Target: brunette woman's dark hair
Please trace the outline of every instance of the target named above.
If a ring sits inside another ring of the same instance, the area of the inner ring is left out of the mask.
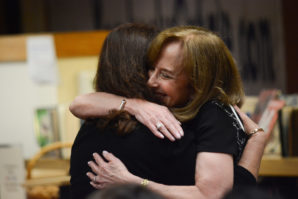
[[[118,26],[110,32],[105,40],[99,57],[99,61],[96,75],[94,81],[94,86],[96,91],[106,92],[127,98],[135,98],[151,100],[153,97],[152,91],[147,86],[147,82],[148,76],[146,66],[147,60],[146,55],[149,44],[154,37],[158,32],[156,28],[154,27],[142,24],[130,24],[132,23]],[[108,116],[102,117],[98,124],[100,123],[105,125],[113,125],[117,127],[119,133],[125,133],[129,132],[134,128],[136,121],[127,113],[122,113],[116,110],[111,112]]]

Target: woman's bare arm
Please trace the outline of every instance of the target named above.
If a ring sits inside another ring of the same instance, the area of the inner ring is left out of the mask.
[[[118,109],[120,105],[123,98],[124,97],[117,96],[112,94],[101,92],[97,92],[95,93],[90,93],[78,96],[77,96],[71,104],[69,108],[72,114],[81,119],[93,118],[96,117],[103,116],[108,114],[110,110],[114,109]]]
[[[179,121],[172,114],[167,107],[139,99],[125,99],[126,103],[124,107],[124,110],[131,114],[135,116],[138,121],[142,123],[146,126],[151,130],[153,134],[160,138],[164,138],[165,136],[172,141],[176,139],[180,139],[184,133]],[[125,97],[117,96],[112,94],[101,92],[96,92],[78,96],[77,96],[71,104],[69,110],[77,117],[83,119],[92,118],[107,115],[111,109],[119,109],[121,102]],[[164,125],[159,129],[157,129],[157,122]]]
[[[184,198],[185,199],[191,199],[195,198],[202,199],[208,198],[209,199],[217,199],[222,198],[224,194],[232,188],[233,184],[233,159],[231,155],[219,153],[200,152],[197,156],[195,180],[197,184],[190,186],[171,186],[157,183],[150,181],[147,186],[151,189],[161,194],[167,198],[178,199]],[[103,152],[103,155],[108,162],[105,162],[99,155],[95,153],[94,156],[96,163],[92,161],[88,163],[95,175],[89,171],[87,174],[92,181],[95,177],[96,182],[91,182],[91,185],[98,189],[100,189],[115,183],[141,183],[143,179],[130,173],[122,162],[112,154],[107,152]]]
[[[248,140],[244,150],[241,158],[238,164],[239,165],[245,168],[253,174],[256,179],[257,179],[261,162],[264,150],[267,143],[270,137],[270,132],[267,132],[261,131],[252,135]],[[244,126],[246,132],[251,132],[255,129],[260,127],[253,121],[243,112],[236,106],[234,106],[235,110],[237,111],[241,118],[243,122]]]

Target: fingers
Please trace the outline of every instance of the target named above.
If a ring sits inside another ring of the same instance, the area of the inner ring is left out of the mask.
[[[249,120],[247,119],[251,120],[250,119],[238,106],[234,105],[234,108],[240,116],[242,120]]]
[[[100,172],[99,166],[92,161],[89,161],[88,164],[91,169],[94,173],[98,175]]]
[[[90,182],[91,186],[92,186],[96,189],[103,189],[105,186],[105,184],[98,184],[91,181]]]
[[[156,126],[157,131],[158,131],[168,138],[169,140],[174,141],[175,141],[175,137],[169,132],[165,125],[160,126],[158,129]],[[176,137],[179,139],[182,137],[180,136],[181,137]],[[159,122],[159,123],[163,124],[160,122]]]
[[[98,180],[98,176],[96,176],[91,172],[87,172],[87,174],[86,174],[89,178],[90,179],[90,183],[94,188],[99,189],[103,188],[104,183],[103,183],[99,181]]]
[[[111,153],[104,150],[102,153],[103,156],[108,162],[118,160],[118,158],[116,157]],[[98,153],[97,155],[99,156]],[[96,155],[95,153],[94,155]]]
[[[101,156],[97,153],[93,153],[93,156],[95,160],[98,165],[104,165],[106,163]]]
[[[92,186],[97,189],[101,189],[105,187],[105,183],[98,181],[99,180],[97,175],[97,178],[93,173],[89,172],[88,171],[86,175],[89,177],[91,186]]]
[[[142,102],[142,108],[135,111],[135,116],[138,121],[142,123],[149,128],[152,133],[156,136],[163,139],[165,137],[166,137],[172,141],[175,141],[175,139],[180,139],[184,134],[181,124],[173,115],[167,107],[147,102]],[[157,127],[158,122],[159,123],[163,124],[163,127],[157,128]]]
[[[181,126],[181,124],[176,118],[172,117],[166,117],[168,118],[164,118],[162,121],[170,133],[178,139],[180,139],[184,134],[183,130]]]
[[[162,113],[160,113],[160,117],[157,118],[166,128],[169,133],[177,139],[180,139],[184,134],[183,130],[181,126],[181,124],[173,115],[169,110],[168,108],[164,107],[163,106]]]
[[[258,124],[257,124],[250,118],[241,110],[240,110],[238,106],[234,105],[234,107],[237,112],[240,116],[243,122],[245,129],[245,131],[249,133],[250,132],[254,129],[259,128]]]
[[[153,133],[155,135],[160,138],[164,138],[164,136],[168,138],[169,140],[174,141],[177,139],[181,139],[182,135],[183,137],[183,132],[182,128],[176,119],[174,120],[169,119],[166,117],[155,117],[148,120],[145,124]]]
[[[95,182],[96,183],[97,183],[96,179],[97,181],[96,175],[95,175],[91,172],[87,172],[86,174],[90,180],[91,181]]]
[[[164,135],[157,129],[155,124],[150,122],[151,123],[144,123],[144,125],[146,125],[154,135],[162,139],[164,139]]]

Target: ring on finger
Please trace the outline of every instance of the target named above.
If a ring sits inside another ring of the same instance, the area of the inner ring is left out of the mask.
[[[164,126],[161,122],[157,122],[156,125],[157,130],[158,130]]]

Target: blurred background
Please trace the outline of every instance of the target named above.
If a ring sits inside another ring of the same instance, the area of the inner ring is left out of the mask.
[[[98,57],[103,40],[110,30],[120,24],[131,22],[136,22],[157,25],[160,29],[178,25],[192,25],[203,26],[216,32],[221,36],[231,51],[238,65],[244,85],[245,92],[248,97],[244,108],[247,113],[252,114],[255,110],[255,106],[260,100],[260,94],[265,90],[278,91],[278,95],[286,101],[285,105],[292,109],[283,114],[289,116],[295,106],[297,112],[298,100],[297,94],[298,90],[298,23],[298,1],[292,0],[0,0],[0,145],[7,146],[13,145],[20,149],[20,157],[28,161],[45,146],[57,142],[72,142],[80,126],[81,121],[70,114],[67,108],[75,96],[93,91],[92,80],[97,67]],[[261,172],[263,176],[272,177],[281,176],[286,178],[284,185],[290,182],[292,187],[298,187],[297,179],[298,173],[298,158],[288,160],[284,157],[294,157],[298,155],[298,141],[298,126],[289,137],[289,118],[279,116],[278,121],[284,120],[277,129],[277,145],[273,146],[272,154],[281,158],[276,162],[271,159],[264,163]],[[65,159],[69,158],[69,150],[57,154]],[[67,169],[63,168],[62,175],[67,175]],[[271,168],[274,164],[287,166]],[[43,170],[35,176],[45,174]],[[11,174],[17,171],[9,170]],[[286,169],[292,170],[287,174]],[[279,183],[284,179],[278,178]]]
[[[294,65],[298,63],[289,55],[297,53],[297,15],[294,10],[297,6],[297,2],[292,0],[177,0],[82,0],[0,0],[0,34],[5,35],[12,34],[58,32],[108,30],[122,23],[129,22],[138,22],[154,24],[161,28],[177,25],[197,25],[206,27],[220,34],[232,52],[239,65],[246,89],[247,94],[257,94],[264,87],[271,87],[278,88],[287,93],[297,92],[297,89],[292,82],[296,71]]]

